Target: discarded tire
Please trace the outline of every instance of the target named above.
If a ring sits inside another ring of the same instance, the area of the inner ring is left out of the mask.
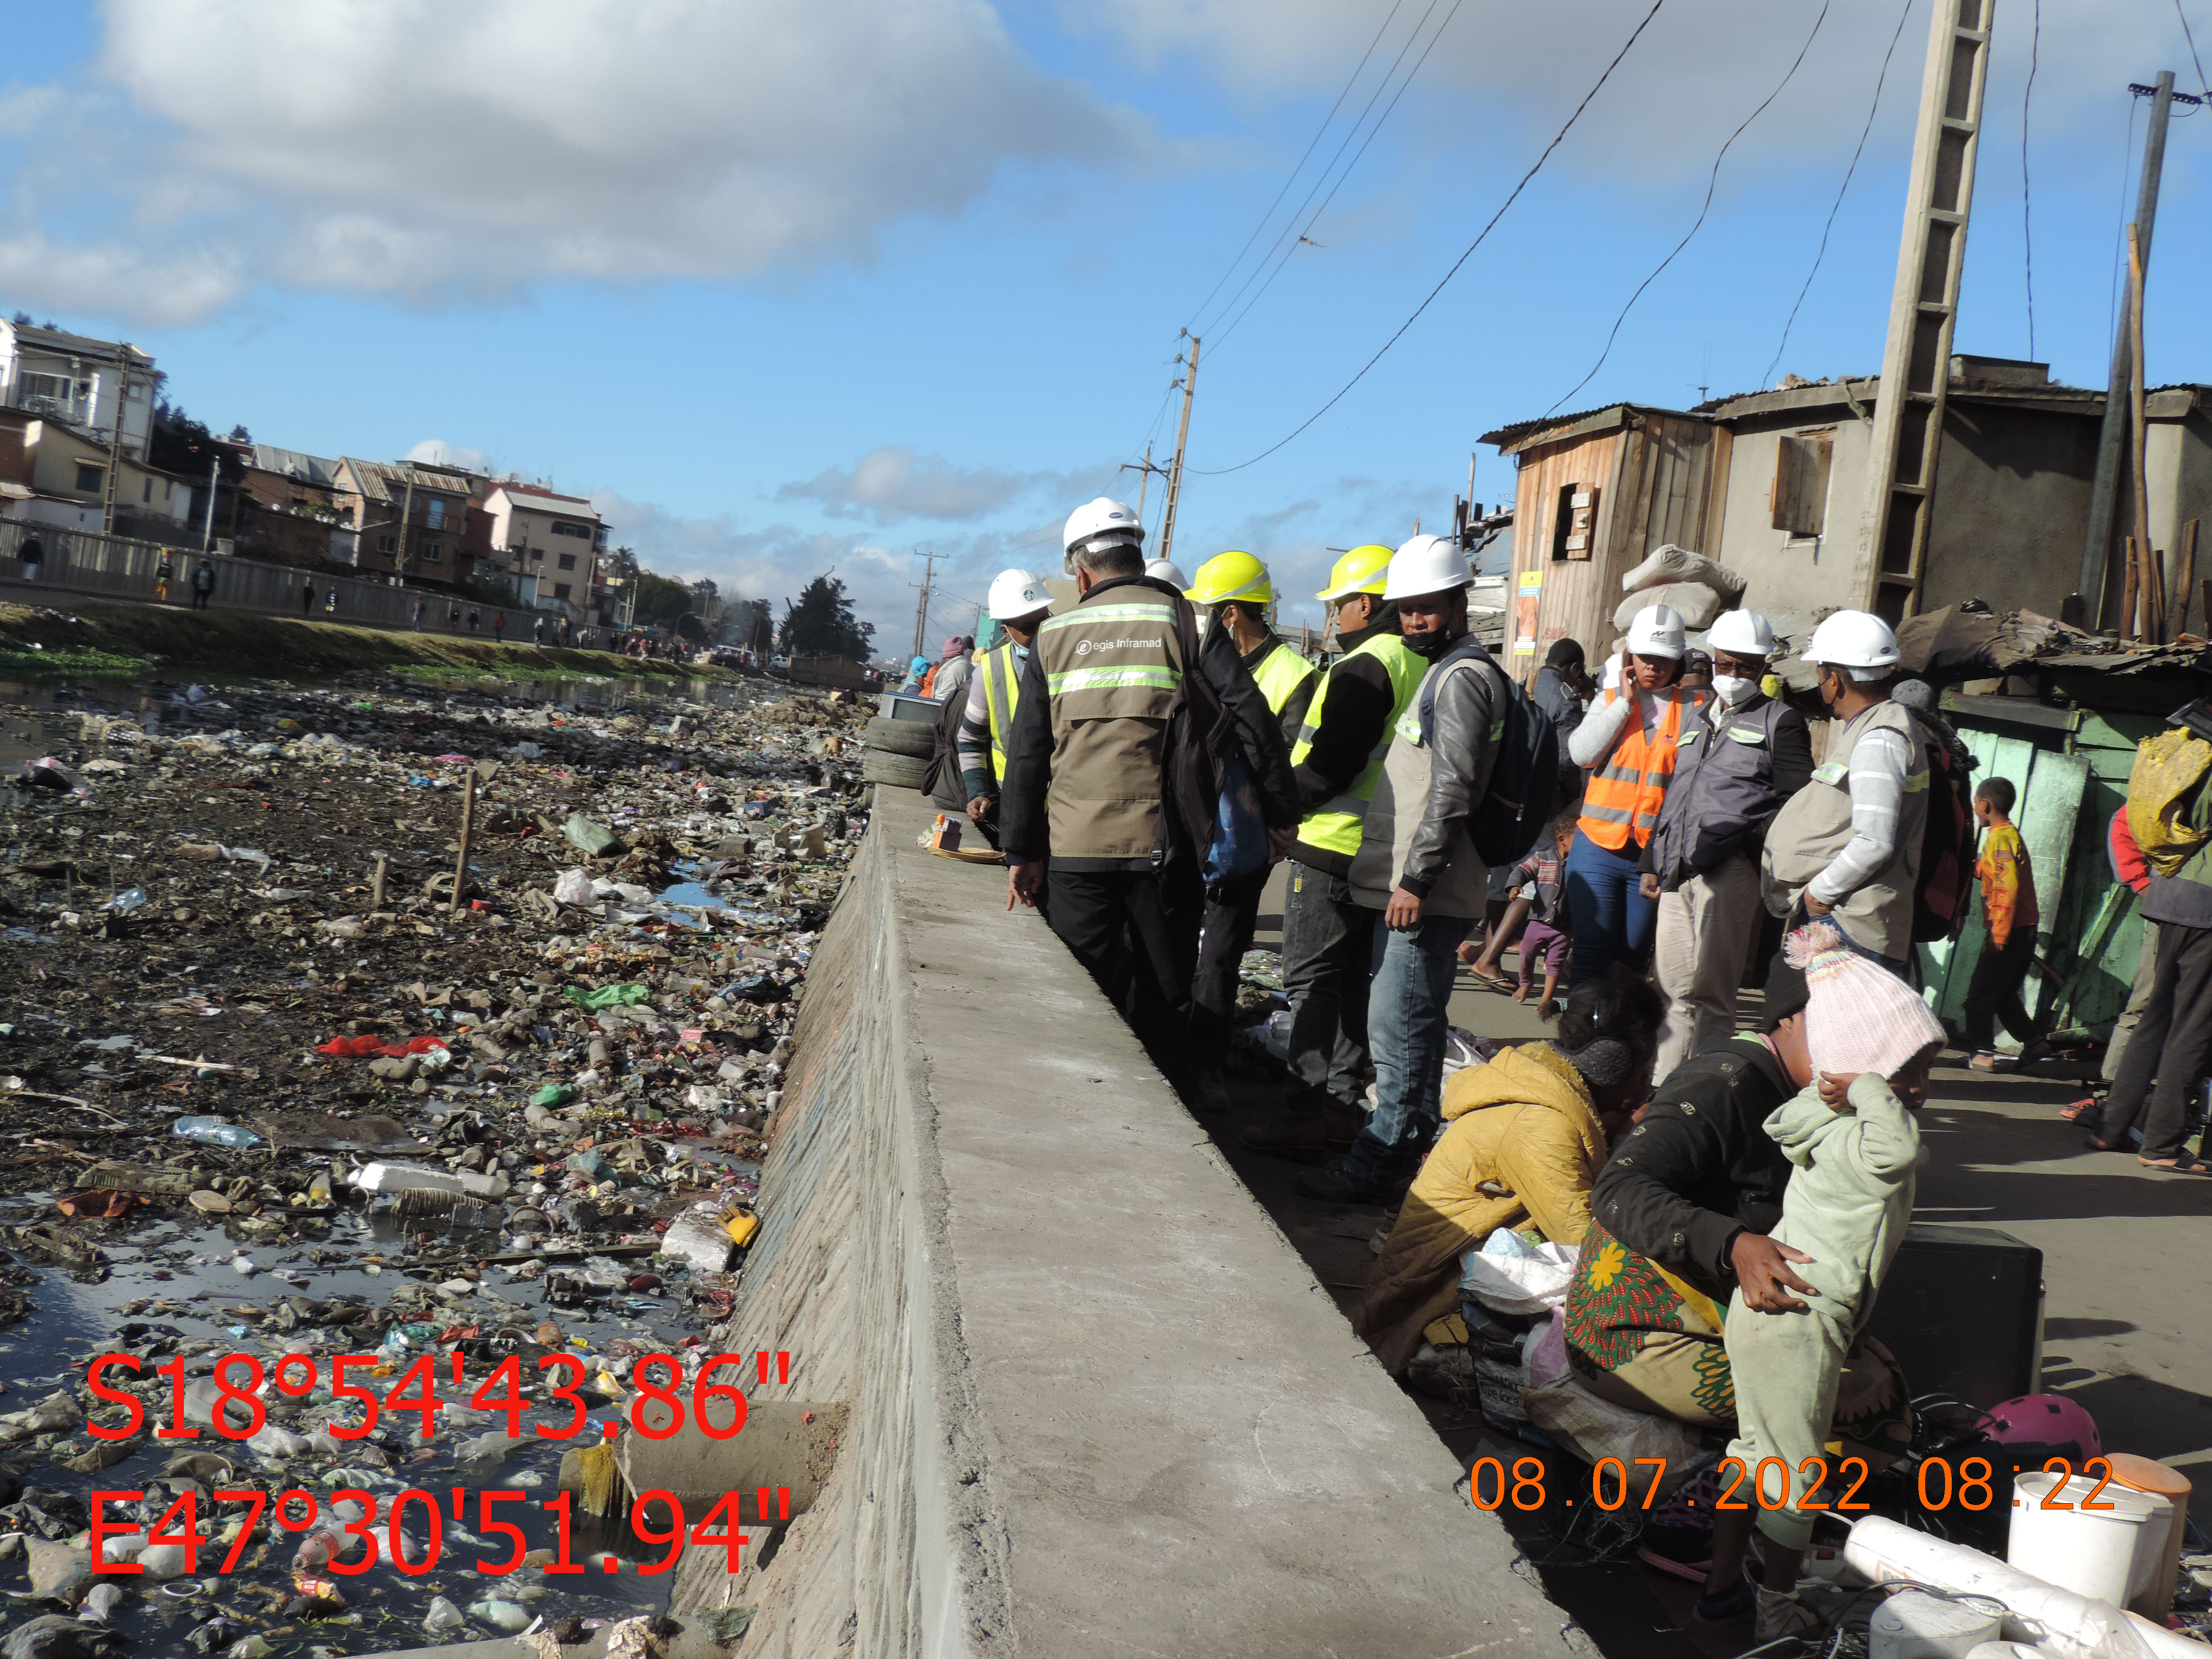
[[[927,758],[933,755],[936,729],[932,723],[873,716],[867,721],[863,739],[868,750]]]
[[[922,789],[929,767],[929,758],[890,752],[871,748],[863,756],[862,777],[867,781],[915,790]]]

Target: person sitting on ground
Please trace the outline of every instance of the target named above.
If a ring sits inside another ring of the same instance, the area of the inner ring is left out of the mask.
[[[1733,1430],[1737,1404],[1722,1327],[1732,1290],[1760,1312],[1804,1312],[1810,1287],[1795,1271],[1802,1254],[1772,1238],[1791,1164],[1762,1127],[1767,1117],[1814,1078],[1806,1032],[1808,990],[1803,974],[1778,955],[1765,983],[1763,1033],[1741,1035],[1694,1054],[1665,1079],[1596,1178],[1590,1225],[1570,1283],[1565,1315],[1568,1360],[1578,1381],[1601,1398],[1709,1433]],[[1878,1470],[1909,1450],[1912,1420],[1902,1378],[1887,1351],[1863,1334],[1838,1394],[1830,1437]],[[1711,1570],[1713,1488],[1702,1503],[1652,1516],[1637,1551],[1641,1559],[1662,1571],[1703,1583]]]
[[[1504,1049],[1491,1060],[1455,1072],[1442,1092],[1442,1115],[1448,1125],[1413,1182],[1351,1316],[1354,1328],[1393,1375],[1401,1374],[1421,1341],[1425,1326],[1458,1308],[1462,1255],[1482,1244],[1494,1230],[1534,1224],[1552,1243],[1583,1245],[1590,1218],[1590,1196],[1609,1143],[1647,1097],[1664,1003],[1654,988],[1623,969],[1604,980],[1586,981],[1569,994],[1555,1038]]]
[[[1831,1425],[1848,1353],[1873,1313],[1877,1292],[1911,1222],[1917,1169],[1925,1158],[1914,1115],[1925,1099],[1929,1066],[1945,1046],[1943,1029],[1916,991],[1851,947],[1833,923],[1816,922],[1791,935],[1784,952],[1808,980],[1807,1041],[1819,1078],[1766,1120],[1765,1129],[1793,1165],[1775,1238],[1800,1254],[1799,1267],[1815,1290],[1808,1316],[1754,1310],[1740,1287],[1731,1300],[1724,1328],[1739,1425],[1728,1455],[1750,1474],[1758,1504],[1716,1515],[1712,1572],[1694,1611],[1699,1619],[1722,1621],[1755,1610],[1754,1642],[1809,1635],[1824,1621],[1793,1595],[1817,1511],[1832,1506]],[[1764,1584],[1754,1586],[1743,1571],[1753,1523],[1766,1540]]]
[[[2014,786],[2007,779],[1992,775],[1978,785],[1973,798],[1976,817],[1984,831],[1976,871],[1982,890],[1985,932],[1982,949],[1972,974],[1964,1008],[1964,1041],[1977,1069],[1995,1069],[1994,1027],[1998,1020],[2022,1045],[2021,1060],[2027,1063],[2049,1056],[2051,1048],[2025,1006],[2020,993],[2033,963],[2039,912],[2036,886],[2028,850],[2008,815],[2017,799]]]

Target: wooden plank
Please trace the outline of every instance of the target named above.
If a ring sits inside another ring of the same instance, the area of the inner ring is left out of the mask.
[[[1945,713],[1965,720],[2065,731],[2076,731],[2081,724],[2083,711],[2044,704],[2032,699],[1968,695],[1947,690],[1942,696],[1941,706]]]
[[[2085,709],[2075,735],[2075,742],[2082,746],[2124,749],[2131,753],[2143,739],[2163,729],[2165,722],[2160,716],[2109,709],[2099,710]]]
[[[2069,867],[2084,799],[2090,783],[2090,769],[2085,757],[2045,751],[2035,757],[2027,787],[2014,811],[2028,854],[2039,901],[2038,955],[2063,974],[2069,971],[2078,935],[2062,934],[2057,931]],[[2049,1010],[2060,988],[2039,974],[2032,975],[2027,999],[2033,1010]]]

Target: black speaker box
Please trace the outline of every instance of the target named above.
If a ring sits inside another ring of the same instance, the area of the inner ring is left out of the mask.
[[[1869,1331],[1897,1357],[1911,1395],[1941,1393],[1978,1409],[2037,1391],[2041,1345],[2042,1269],[2040,1251],[1996,1229],[1969,1225],[1912,1224],[1881,1287]]]

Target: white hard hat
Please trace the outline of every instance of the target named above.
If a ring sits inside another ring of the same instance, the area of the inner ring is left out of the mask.
[[[1383,597],[1386,601],[1436,593],[1468,586],[1473,579],[1467,560],[1449,538],[1425,533],[1414,537],[1398,549],[1388,565]]]
[[[1896,635],[1888,624],[1873,614],[1857,611],[1838,611],[1819,623],[1802,655],[1806,661],[1817,665],[1863,670],[1894,669],[1900,656]]]
[[[1684,622],[1677,611],[1663,605],[1647,605],[1635,613],[1626,633],[1626,649],[1633,655],[1680,659],[1686,649]]]
[[[989,617],[997,621],[1018,620],[1049,608],[1054,601],[1042,578],[1031,573],[1012,568],[997,574],[988,592],[987,608]]]
[[[1102,540],[1141,544],[1145,532],[1138,514],[1127,504],[1101,496],[1076,509],[1066,520],[1064,531],[1064,549],[1071,552],[1084,543]]]
[[[1775,637],[1770,623],[1760,613],[1741,608],[1726,612],[1715,621],[1708,635],[1708,649],[1749,657],[1770,657],[1775,647]]]
[[[1190,586],[1188,580],[1173,562],[1166,559],[1156,559],[1147,562],[1145,570],[1146,576],[1164,580],[1170,584],[1180,592]]]

